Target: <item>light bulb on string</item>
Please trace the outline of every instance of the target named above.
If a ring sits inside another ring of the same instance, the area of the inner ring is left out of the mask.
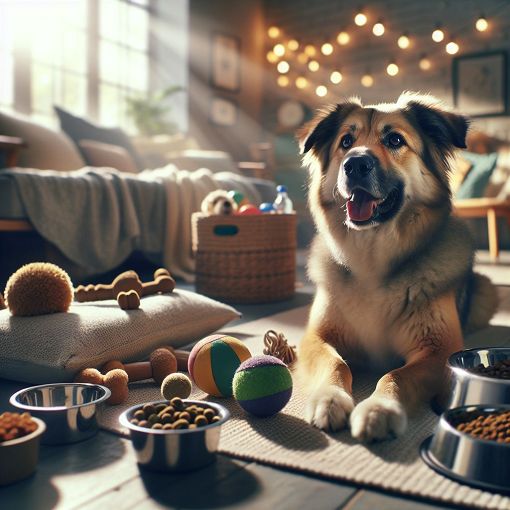
[[[447,43],[445,48],[447,53],[451,55],[453,55],[457,54],[460,48],[458,44],[454,41],[451,41]]]
[[[406,34],[402,34],[398,39],[397,43],[400,49],[405,49],[409,48],[411,42],[409,36]]]
[[[360,27],[366,25],[366,24],[368,20],[367,16],[362,12],[359,12],[355,15],[354,20],[355,24]]]
[[[331,43],[327,42],[321,46],[321,51],[323,55],[328,56],[332,54],[334,49]]]
[[[487,30],[489,26],[487,19],[482,15],[476,21],[475,25],[476,29],[480,32],[483,32]]]
[[[328,92],[328,91],[327,87],[323,85],[319,85],[316,89],[315,92],[317,96],[322,97],[326,96]]]
[[[305,52],[304,54],[303,52],[298,54],[297,59],[300,64],[306,64],[308,60],[308,57]]]
[[[343,77],[342,73],[338,71],[333,71],[330,76],[330,81],[334,84],[338,84],[342,81]]]
[[[373,77],[369,74],[364,74],[361,79],[361,83],[364,87],[368,88],[373,86],[374,82],[374,81]]]
[[[290,81],[288,77],[284,75],[280,75],[277,79],[277,84],[281,87],[286,87],[289,85]]]
[[[419,62],[419,66],[422,71],[427,71],[431,69],[432,65],[431,61],[430,60],[426,55],[422,55]]]
[[[380,21],[375,24],[374,25],[372,29],[373,34],[378,37],[382,36],[385,32],[385,28],[382,22],[381,23]]]
[[[279,43],[280,44],[276,44],[273,48],[273,53],[279,57],[280,57],[284,56],[286,49],[285,51],[285,47],[283,44]]]
[[[343,46],[347,45],[350,41],[350,36],[347,32],[343,31],[337,35],[337,40],[338,44]]]
[[[292,39],[288,41],[287,46],[290,49],[288,50],[294,51],[298,50],[299,46],[299,42],[295,39]]]
[[[314,57],[316,54],[316,49],[313,45],[309,44],[305,46],[304,51],[309,57]]]
[[[269,37],[273,39],[277,38],[279,36],[281,32],[279,28],[275,26],[270,26],[272,27],[269,27],[267,32]]]
[[[266,55],[267,60],[271,63],[275,63],[278,61],[278,57],[273,51],[269,51]]]
[[[284,74],[288,72],[290,68],[290,66],[288,62],[286,61],[280,61],[277,65],[277,70],[279,73]]]
[[[445,35],[443,30],[439,27],[437,27],[432,33],[432,40],[437,43],[442,42],[444,39]]]
[[[299,89],[305,89],[308,85],[308,81],[305,77],[301,76],[300,76],[296,78],[295,83],[296,87]]]
[[[316,61],[315,60],[311,60],[308,64],[309,71],[316,72],[319,70],[320,66],[320,64]]]
[[[387,67],[386,70],[388,75],[392,77],[396,76],[399,72],[399,68],[397,64],[395,62],[391,62]]]

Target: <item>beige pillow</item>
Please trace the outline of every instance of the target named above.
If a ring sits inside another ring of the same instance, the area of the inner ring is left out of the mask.
[[[456,154],[454,161],[451,167],[452,169],[450,176],[450,186],[453,193],[455,194],[466,177],[473,165],[459,154]]]
[[[20,117],[16,117],[0,112],[0,135],[21,137],[29,146],[21,150],[18,162],[18,167],[32,168],[45,170],[49,169],[63,171],[75,170],[84,167],[85,163],[71,139],[61,132],[57,132]]]
[[[72,380],[76,372],[86,367],[98,367],[110,360],[133,361],[143,360],[157,347],[163,345],[182,346],[210,334],[240,315],[234,308],[196,293],[177,289],[173,293],[143,297],[139,310],[123,311],[114,300],[86,303],[73,303],[68,313],[51,314],[32,317],[14,317],[6,310],[0,311],[0,377],[37,384]]]
[[[83,139],[78,144],[89,165],[96,167],[108,167],[116,169],[122,172],[135,173],[139,172],[133,159],[126,149],[122,147],[110,144]]]

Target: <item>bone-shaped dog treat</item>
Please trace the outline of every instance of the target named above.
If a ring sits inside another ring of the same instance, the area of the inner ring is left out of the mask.
[[[124,293],[119,304],[123,309],[132,309],[134,301],[125,295],[131,291],[135,291],[139,297],[155,294],[159,292],[165,293],[174,291],[175,286],[175,282],[166,269],[160,268],[154,274],[154,281],[142,283],[139,278],[138,274],[134,271],[127,271],[117,276],[110,285],[100,284],[83,286],[82,284],[75,289],[75,300],[79,302],[85,302],[112,299],[117,299],[120,293]]]

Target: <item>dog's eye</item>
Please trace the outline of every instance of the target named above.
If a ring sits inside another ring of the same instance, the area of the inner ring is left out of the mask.
[[[394,132],[388,135],[386,141],[387,141],[387,145],[391,148],[398,148],[402,147],[405,143],[403,136],[398,133]]]
[[[340,146],[344,149],[348,149],[353,145],[354,141],[353,137],[351,134],[347,134],[343,136],[340,142]]]

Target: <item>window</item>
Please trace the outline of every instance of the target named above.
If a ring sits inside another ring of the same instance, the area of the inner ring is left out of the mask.
[[[13,41],[12,28],[7,22],[7,5],[0,3],[0,91],[0,108],[4,110],[12,110],[14,103],[14,91],[13,82],[14,68],[13,63],[14,59],[13,52]]]

